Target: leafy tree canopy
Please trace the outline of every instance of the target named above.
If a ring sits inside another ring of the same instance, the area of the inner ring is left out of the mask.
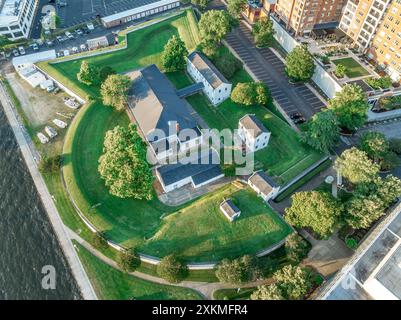
[[[260,19],[260,20],[256,22],[253,26],[252,32],[256,46],[261,47],[263,47],[271,45],[274,40],[274,36],[275,32],[273,26],[273,22],[269,19]]]
[[[220,43],[221,41],[231,29],[230,20],[228,15],[226,11],[220,10],[211,10],[204,13],[201,17],[199,24],[199,29],[202,42],[211,43]]]
[[[318,113],[314,115],[312,119],[308,122],[306,131],[303,132],[301,136],[301,140],[309,145],[315,149],[324,153],[329,153],[330,149],[335,145],[339,138],[339,133],[338,120],[336,114],[331,110],[325,110]]]
[[[251,300],[285,300],[282,294],[281,290],[277,284],[273,283],[274,284],[259,286],[256,291],[253,292],[251,296]]]
[[[314,74],[315,66],[314,60],[312,56],[308,50],[306,45],[300,45],[292,50],[286,57],[286,75],[294,81],[298,81],[302,82],[310,80]]]
[[[87,85],[91,85],[97,83],[99,80],[99,70],[95,65],[84,60],[81,64],[80,70],[77,75],[77,79],[81,82]]]
[[[227,0],[227,7],[228,11],[234,18],[239,19],[241,16],[241,14],[245,7],[247,3],[247,0]]]
[[[103,153],[99,159],[99,165],[98,169],[101,176],[105,181],[105,185],[109,188],[110,193],[115,196],[122,198],[130,198],[151,200],[153,193],[153,186],[152,188],[153,177],[150,166],[146,159],[146,146],[137,132],[136,126],[132,124],[127,128],[118,126],[106,133],[104,144]]]
[[[314,232],[323,237],[329,236],[333,231],[339,220],[342,210],[342,204],[331,196],[331,194],[320,191],[304,191],[295,193],[292,197],[292,202],[291,207],[285,209],[285,220],[292,225],[298,227],[310,227]]]
[[[369,131],[362,135],[360,145],[360,149],[366,153],[373,161],[377,161],[383,158],[385,154],[389,151],[389,143],[386,138],[384,134],[380,132]]]
[[[171,283],[177,283],[184,279],[187,274],[188,270],[186,265],[179,259],[174,255],[165,256],[157,266],[157,272],[159,276]]]
[[[131,81],[129,77],[125,75],[113,74],[108,76],[106,80],[102,83],[100,92],[103,100],[103,104],[105,105],[114,107],[116,110],[120,111],[124,110],[127,102],[127,96],[129,88],[131,84]]]
[[[168,72],[172,72],[185,69],[186,65],[186,57],[188,56],[188,52],[186,48],[185,44],[180,38],[175,35],[173,35],[169,40],[165,46],[162,57],[162,62],[164,69]]]
[[[263,83],[259,82],[249,82],[245,83],[238,83],[233,90],[231,94],[231,99],[236,103],[243,104],[247,106],[256,105],[254,104],[267,105],[271,100],[271,95],[269,90]]]

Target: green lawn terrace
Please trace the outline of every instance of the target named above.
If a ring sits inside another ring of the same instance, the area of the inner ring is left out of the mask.
[[[241,189],[230,184],[212,194],[206,195],[181,207],[170,207],[163,204],[155,197],[150,202],[132,199],[121,199],[110,195],[98,172],[98,160],[102,152],[104,133],[118,125],[126,126],[130,122],[125,112],[119,113],[101,103],[98,86],[88,86],[78,82],[76,75],[82,60],[77,60],[53,64],[41,63],[42,68],[75,92],[85,97],[91,96],[94,100],[80,110],[70,127],[64,143],[63,175],[69,193],[78,208],[97,229],[104,232],[109,239],[127,247],[136,247],[140,252],[160,257],[172,253],[179,253],[186,261],[197,262],[218,260],[225,257],[234,257],[244,254],[253,254],[282,240],[291,232],[290,227],[266,204],[251,191],[245,187]],[[210,126],[219,129],[226,128],[237,129],[238,121],[244,114],[255,113],[258,117],[273,134],[268,148],[256,154],[257,163],[284,184],[303,171],[322,156],[300,142],[297,134],[282,120],[266,108],[259,106],[249,107],[238,105],[229,100],[216,107],[211,106],[203,95],[199,94],[188,98],[189,102]],[[188,10],[172,18],[128,34],[128,49],[92,57],[85,59],[100,67],[109,66],[119,72],[125,72],[154,63],[160,67],[160,57],[164,46],[172,35],[179,35],[184,39],[189,51],[193,50],[199,42],[197,24],[192,11]],[[235,198],[242,213],[240,219],[231,224],[217,208],[224,198]],[[184,72],[166,74],[178,88],[191,82]],[[242,69],[231,79],[232,83],[251,81],[249,75]]]
[[[351,57],[346,57],[348,58],[343,58],[332,60],[332,61],[335,65],[339,65],[340,64],[346,67],[346,71],[345,74],[346,74],[348,78],[355,78],[364,76],[368,76],[370,73],[358,62],[353,58]]]

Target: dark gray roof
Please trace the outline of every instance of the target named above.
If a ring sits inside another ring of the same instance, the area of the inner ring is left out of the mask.
[[[194,50],[188,57],[189,61],[195,66],[206,80],[213,88],[217,88],[223,83],[229,83],[225,77],[221,73],[212,63],[212,62],[201,53]]]
[[[182,163],[170,164],[159,167],[156,170],[164,185],[166,186],[171,185],[191,176],[195,185],[195,186],[207,181],[218,176],[222,174],[218,158],[218,154],[210,149],[209,153],[204,156],[200,155],[189,162],[190,163],[184,164]]]
[[[232,217],[240,212],[240,209],[233,203],[231,199],[226,199],[228,200],[224,200],[220,205],[221,209],[230,217]]]
[[[192,129],[197,127],[197,123],[191,114],[189,107],[185,101],[177,96],[175,88],[165,75],[153,64],[139,71],[134,71],[126,74],[134,81],[129,91],[128,104],[130,110],[143,133],[149,140],[153,140],[150,136],[155,129],[161,129],[168,135],[170,122],[178,122],[180,129]]]
[[[249,181],[261,191],[259,192],[261,192],[266,195],[270,193],[271,192],[273,188],[278,187],[278,186],[271,177],[270,177],[263,171],[256,171],[249,179]]]
[[[252,133],[253,137],[255,138],[262,134],[262,133],[266,133],[269,132],[260,120],[253,114],[248,114],[244,116],[238,121],[244,126],[245,129],[249,130],[253,130]]]

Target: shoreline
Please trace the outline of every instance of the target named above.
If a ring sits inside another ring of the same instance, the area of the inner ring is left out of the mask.
[[[15,113],[15,109],[8,95],[0,83],[0,100],[9,123],[20,149],[26,165],[29,171],[41,200],[58,241],[79,288],[83,299],[88,300],[96,300],[98,299],[80,260],[75,250],[70,237],[63,223],[47,187],[37,167],[37,159],[32,150],[33,146],[26,138],[22,129],[24,127],[19,122]]]

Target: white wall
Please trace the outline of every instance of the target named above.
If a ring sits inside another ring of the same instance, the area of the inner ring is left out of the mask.
[[[333,98],[336,92],[341,91],[341,85],[321,66],[319,62],[315,61],[316,68],[315,73],[312,79],[329,98]],[[286,31],[284,27],[279,24],[273,17],[269,18],[273,21],[273,25],[275,32],[275,38],[286,51],[286,52],[290,52],[297,46],[301,44],[296,40]]]

